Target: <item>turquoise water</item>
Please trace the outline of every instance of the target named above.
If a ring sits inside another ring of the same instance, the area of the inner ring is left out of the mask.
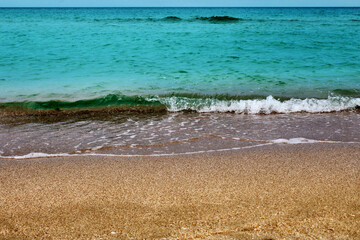
[[[165,104],[169,110],[180,110],[188,108],[198,110],[206,106],[209,111],[237,109],[242,103],[255,104],[247,99],[258,99],[283,102],[291,98],[300,99],[326,99],[325,110],[339,110],[339,105],[333,109],[329,105],[340,102],[346,107],[359,106],[360,88],[360,8],[132,8],[36,9],[0,9],[0,101],[4,103],[25,102],[44,102],[51,108],[50,100],[69,102],[87,99],[97,99],[107,107],[106,99],[116,96],[120,99],[108,105],[128,104],[129,97],[142,98],[149,103]],[[304,110],[312,112],[308,105]],[[224,108],[232,104],[230,109]]]
[[[44,156],[58,156],[78,154],[123,155],[164,155],[235,150],[281,144],[296,144],[335,143],[359,145],[360,103],[360,8],[95,8],[83,9],[70,8],[66,9],[0,9],[0,157],[22,158]]]

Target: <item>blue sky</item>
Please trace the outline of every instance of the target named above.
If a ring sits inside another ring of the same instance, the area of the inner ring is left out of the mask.
[[[308,6],[360,6],[360,0],[0,0],[0,7],[73,7],[143,7],[159,7],[192,6],[256,6]]]

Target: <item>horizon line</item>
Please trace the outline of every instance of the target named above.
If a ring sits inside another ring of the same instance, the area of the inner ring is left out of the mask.
[[[359,6],[32,6],[34,7],[28,6],[0,6],[0,8],[360,8],[360,4]]]

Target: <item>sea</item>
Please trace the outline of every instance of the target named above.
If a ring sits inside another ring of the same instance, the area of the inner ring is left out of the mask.
[[[0,157],[23,158],[75,155],[154,156],[237,150],[277,144],[299,144],[332,143],[355,144],[360,147],[360,8],[0,8]]]

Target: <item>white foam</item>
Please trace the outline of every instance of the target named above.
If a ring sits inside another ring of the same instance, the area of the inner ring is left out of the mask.
[[[149,154],[142,154],[144,155],[138,154],[110,154],[88,153],[71,154],[65,153],[54,154],[38,153],[30,153],[25,155],[17,156],[0,156],[0,158],[11,159],[30,159],[35,158],[56,157],[66,157],[87,156],[94,156],[115,157],[154,157],[169,156],[188,155],[204,153],[211,152],[218,152],[235,150],[239,150],[243,149],[252,148],[274,144],[272,143],[265,143],[263,144],[254,145],[250,146],[238,147],[222,149],[210,150],[204,150],[191,152],[175,153],[171,153]]]
[[[159,101],[167,106],[168,110],[172,112],[178,112],[184,110],[191,110],[201,112],[229,112],[253,114],[287,113],[305,112],[314,113],[339,111],[348,110],[360,105],[360,98],[338,97],[330,96],[326,99],[316,99],[312,98],[304,99],[292,99],[285,101],[280,101],[269,95],[266,99],[244,100],[221,100],[210,98],[203,99],[199,98],[174,97],[156,98],[149,98],[148,101]]]
[[[203,150],[197,151],[177,153],[168,153],[146,154],[111,154],[91,153],[88,151],[84,153],[71,154],[67,153],[49,154],[45,153],[30,153],[25,155],[19,156],[0,156],[0,158],[11,159],[30,159],[35,158],[58,157],[65,157],[88,156],[92,156],[115,157],[156,157],[169,156],[190,155],[204,153],[229,151],[253,148],[270,145],[277,144],[298,144],[321,143],[329,143],[352,144],[360,144],[360,142],[352,142],[330,141],[324,141],[302,138],[292,138],[288,139],[278,139],[266,141],[264,140],[265,143],[254,145],[247,146],[218,149]]]
[[[297,144],[312,143],[316,143],[325,142],[332,143],[334,142],[325,141],[321,141],[309,139],[303,138],[292,138],[288,139],[279,139],[271,140],[270,142],[276,143],[279,144]]]
[[[277,144],[301,144],[318,143],[331,143],[348,144],[359,144],[360,142],[351,142],[333,141],[315,140],[311,139],[301,138],[292,138],[288,139],[280,139],[270,140],[269,142]]]
[[[30,153],[25,155],[19,156],[0,156],[2,158],[20,159],[25,159],[36,158],[53,157],[69,156],[73,156],[72,155],[65,153],[54,154],[40,153]]]

